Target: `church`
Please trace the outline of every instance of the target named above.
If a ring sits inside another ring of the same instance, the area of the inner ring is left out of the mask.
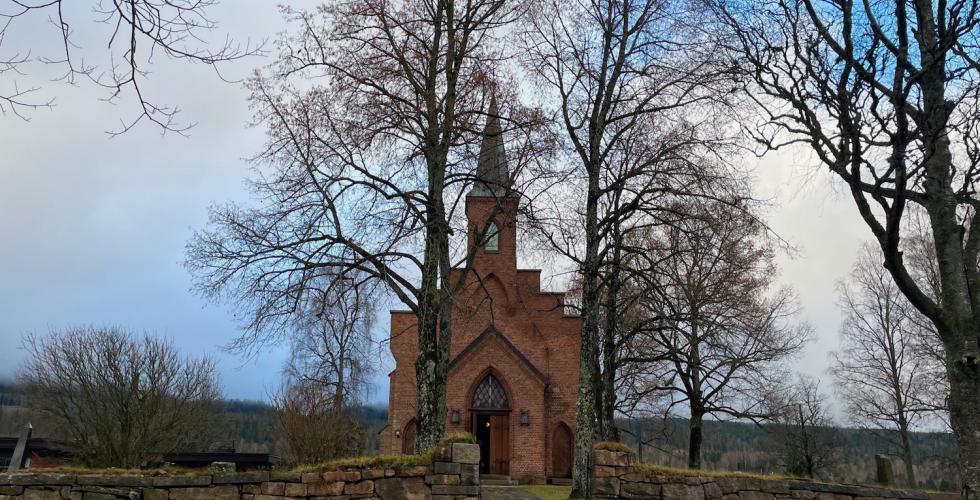
[[[563,293],[543,292],[540,287],[541,270],[517,269],[517,197],[513,195],[496,106],[492,103],[482,140],[475,185],[465,198],[469,249],[478,244],[472,268],[456,298],[451,317],[453,327],[446,399],[446,432],[467,431],[475,435],[481,448],[480,474],[507,476],[525,482],[571,476],[581,329],[581,318],[565,314]],[[418,351],[416,317],[409,311],[392,311],[390,319],[390,347],[396,367],[389,375],[390,387],[387,424],[380,435],[380,453],[411,453],[414,447],[416,406],[415,362]],[[476,235],[487,235],[478,242]]]

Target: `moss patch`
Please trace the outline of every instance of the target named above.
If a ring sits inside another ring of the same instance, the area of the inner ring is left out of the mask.
[[[440,444],[461,443],[476,444],[476,439],[474,435],[468,432],[461,431],[457,431],[446,434],[440,441]]]
[[[594,444],[593,449],[600,450],[611,451],[632,453],[633,449],[624,443],[607,441],[605,442],[598,442]]]

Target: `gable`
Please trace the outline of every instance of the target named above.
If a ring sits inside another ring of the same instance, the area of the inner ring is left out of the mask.
[[[491,325],[449,362],[449,370],[450,373],[481,346],[487,345],[496,344],[501,351],[515,359],[520,366],[532,376],[544,385],[548,385],[547,377],[500,332],[495,327]]]

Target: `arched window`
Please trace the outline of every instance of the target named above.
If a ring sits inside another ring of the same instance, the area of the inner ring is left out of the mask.
[[[488,374],[479,385],[474,392],[472,404],[472,408],[477,409],[507,409],[507,398],[504,389],[492,374]]]
[[[495,223],[491,222],[487,227],[484,239],[484,249],[488,251],[497,251],[499,244],[499,229]]]

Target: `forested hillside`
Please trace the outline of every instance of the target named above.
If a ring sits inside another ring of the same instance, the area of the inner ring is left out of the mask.
[[[768,431],[763,427],[748,423],[705,421],[703,458],[704,468],[772,473],[780,473],[773,459],[774,444]],[[266,402],[230,400],[225,402],[224,416],[226,423],[215,437],[215,446],[245,452],[260,452],[283,453],[272,408]],[[657,419],[620,421],[623,441],[642,453],[643,461],[682,468],[686,463],[687,419]],[[838,428],[833,430],[839,458],[838,467],[826,473],[828,479],[863,483],[874,482],[874,454],[892,454],[897,451],[887,437],[869,430]],[[916,460],[916,472],[920,482],[931,489],[952,489],[956,483],[955,468],[950,462],[955,459],[955,448],[951,435],[942,433],[915,433],[913,443]],[[0,436],[13,436],[28,420],[35,426],[35,436],[46,436],[50,431],[41,417],[34,415],[25,407],[23,398],[10,385],[0,382]],[[364,453],[373,454],[377,448],[377,434],[386,421],[386,408],[362,407],[358,413],[365,431]],[[900,476],[901,467],[895,461],[896,476]]]

